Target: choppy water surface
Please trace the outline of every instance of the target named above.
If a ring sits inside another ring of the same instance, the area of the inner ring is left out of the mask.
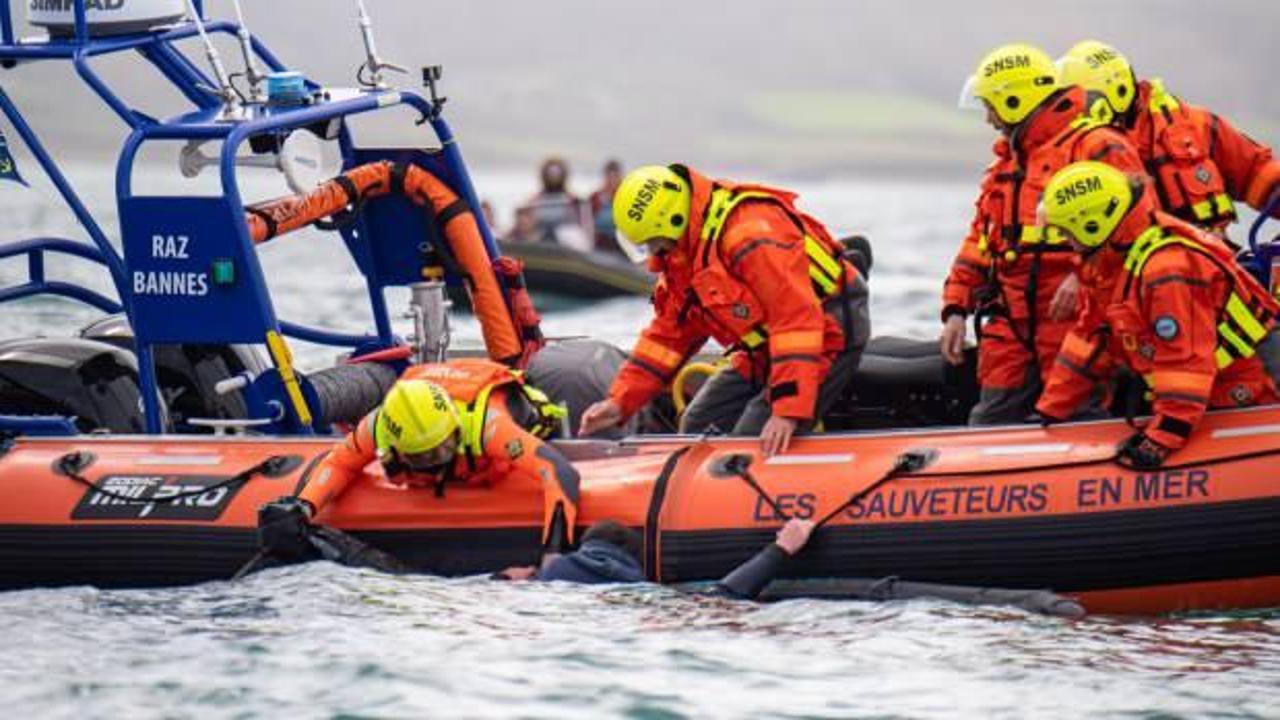
[[[1280,617],[1263,615],[1150,621],[1045,619],[1006,609],[976,609],[929,602],[888,604],[794,601],[767,606],[687,596],[665,588],[513,585],[476,579],[399,578],[319,564],[262,574],[244,581],[170,590],[104,592],[85,588],[0,594],[2,701],[11,717],[273,715],[287,708],[304,716],[672,717],[1275,717],[1280,711],[1275,693],[1280,665]]]
[[[475,579],[398,578],[318,564],[257,575],[242,582],[150,591],[40,590],[0,594],[0,705],[6,717],[269,716],[666,717],[1280,717],[1280,614],[1266,612],[1144,621],[1106,618],[1066,621],[1030,616],[1019,611],[924,602],[891,604],[797,601],[764,606],[685,596],[669,589],[510,585]],[[809,208],[839,232],[863,231],[875,240],[876,266],[872,281],[876,333],[935,336],[939,283],[966,223],[974,188],[966,185],[851,182],[796,183]],[[337,241],[305,232],[267,245],[262,253],[281,317],[354,332],[368,329],[363,287]],[[645,320],[648,305],[634,298],[549,314],[545,328],[550,335],[588,334],[626,344]],[[98,314],[61,300],[35,300],[0,308],[0,336],[70,333]],[[45,196],[7,188],[0,201],[13,238],[39,233],[82,237]],[[529,188],[523,176],[478,177],[479,189],[505,214]],[[58,261],[50,272],[106,289],[103,274],[81,263]],[[331,349],[301,346],[302,364],[315,368],[333,361]],[[0,261],[0,282],[11,285],[25,270],[17,261]],[[459,343],[477,345],[480,337],[472,320],[459,318]],[[114,216],[111,198],[88,189],[91,204]],[[405,296],[391,294],[392,306],[403,307]]]

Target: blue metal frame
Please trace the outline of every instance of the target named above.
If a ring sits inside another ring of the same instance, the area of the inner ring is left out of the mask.
[[[87,288],[62,282],[47,280],[45,276],[44,259],[45,253],[59,253],[77,257],[106,266],[103,256],[97,249],[79,242],[61,238],[35,238],[0,246],[0,259],[23,255],[28,256],[28,283],[0,290],[0,303],[37,295],[55,295],[77,300],[109,313],[117,313],[123,309],[123,305]]]
[[[429,123],[441,145],[439,157],[455,191],[474,209],[480,205],[456,140],[436,104],[414,91],[370,91],[357,97],[305,107],[250,106],[250,118],[232,123],[217,121],[222,101],[205,90],[213,81],[173,44],[199,35],[192,22],[165,30],[101,38],[89,37],[85,0],[74,0],[75,34],[38,43],[15,43],[9,3],[0,3],[0,64],[47,60],[70,61],[82,79],[131,130],[118,159],[115,183],[124,228],[124,206],[133,198],[131,177],[138,151],[145,142],[161,140],[221,140],[219,166],[225,206],[236,213],[232,241],[250,266],[239,281],[248,282],[263,318],[281,334],[306,341],[367,350],[396,343],[384,297],[386,283],[374,272],[365,275],[377,336],[338,333],[277,320],[243,215],[243,205],[236,178],[235,160],[241,145],[252,136],[269,133],[281,134],[316,123],[402,105],[417,111]],[[9,97],[0,88],[0,110],[7,117],[89,235],[95,247],[60,239],[43,238],[0,247],[0,257],[28,254],[31,283],[0,291],[0,302],[43,292],[72,297],[108,311],[126,310],[134,321],[126,258],[110,242]],[[134,50],[150,63],[194,105],[192,112],[164,120],[155,119],[127,105],[90,66],[92,57]],[[107,267],[121,300],[119,304],[87,289],[44,280],[44,252],[60,252],[99,262]],[[139,341],[137,347],[147,432],[156,433],[162,429],[152,345]],[[271,72],[286,68],[257,37],[249,38],[254,52]],[[350,168],[358,152],[344,122],[338,138],[345,166]],[[499,256],[492,231],[479,216],[477,222],[489,255]],[[236,35],[240,29],[234,22],[206,22],[206,32]],[[263,389],[280,382],[278,377],[264,379]],[[194,0],[198,14],[204,16],[203,2]],[[373,235],[365,230],[359,235],[366,243]],[[363,217],[355,228],[366,230]]]

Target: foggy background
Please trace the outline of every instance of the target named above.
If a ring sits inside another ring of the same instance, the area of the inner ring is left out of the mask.
[[[1005,41],[1033,41],[1056,57],[1081,38],[1109,40],[1128,54],[1142,76],[1163,76],[1173,91],[1192,102],[1210,106],[1270,145],[1280,139],[1280,96],[1273,92],[1280,1],[1216,0],[1029,2],[889,2],[740,0],[626,3],[579,0],[485,1],[367,0],[382,57],[412,68],[398,83],[418,88],[420,65],[443,64],[447,114],[467,158],[478,170],[530,169],[547,154],[566,155],[581,178],[574,189],[586,192],[606,157],[617,156],[627,165],[685,160],[714,174],[755,173],[772,178],[893,175],[974,178],[987,161],[992,133],[979,115],[955,108],[960,87],[984,52]],[[353,0],[243,0],[249,25],[286,63],[324,84],[351,85],[363,56]],[[114,161],[124,134],[123,124],[101,106],[64,64],[38,63],[3,72],[0,81],[64,162]],[[97,60],[94,66],[151,114],[163,117],[189,109],[147,64],[132,56]],[[233,18],[230,1],[208,0],[210,18]],[[239,55],[229,43],[219,42],[230,70],[240,66]],[[365,130],[365,141],[397,140],[376,126]],[[25,17],[23,2],[13,1],[15,17]],[[203,68],[203,55],[193,45],[191,54]]]

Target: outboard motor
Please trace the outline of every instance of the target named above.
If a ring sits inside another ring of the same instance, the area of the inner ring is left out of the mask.
[[[248,418],[247,404],[241,392],[219,393],[215,388],[218,383],[243,372],[255,375],[265,370],[266,364],[253,346],[208,344],[185,344],[181,345],[156,345],[154,354],[158,382],[176,431],[184,433],[213,433],[212,428],[191,425],[188,420],[198,418],[220,420]],[[80,337],[108,343],[132,354],[135,349],[133,332],[125,315],[112,315],[91,323],[80,331]]]
[[[132,353],[107,343],[75,338],[26,338],[0,342],[0,415],[47,415],[72,417],[78,430],[85,432],[106,431],[117,433],[142,433],[145,427],[137,365]]]

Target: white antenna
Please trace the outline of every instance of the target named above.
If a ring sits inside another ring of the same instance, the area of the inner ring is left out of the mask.
[[[365,6],[364,0],[357,0],[360,27],[367,57],[365,62],[365,66],[370,74],[368,81],[361,80],[367,85],[378,90],[385,90],[389,87],[382,74],[383,69],[403,73],[408,73],[407,68],[391,63],[382,61],[377,54],[372,27],[372,23]]]
[[[250,85],[251,101],[258,103],[266,102],[266,95],[262,85],[265,75],[259,73],[254,60],[254,55],[252,47],[251,35],[247,27],[240,0],[233,0],[239,28],[237,33],[246,68],[245,76]]]
[[[242,115],[242,109],[239,104],[234,88],[231,84],[220,57],[206,32],[204,24],[199,14],[194,7],[193,0],[186,0],[188,11],[196,27],[204,45],[208,61],[212,68],[219,87],[215,90],[210,88],[209,90],[220,97],[224,103],[218,119],[221,121],[241,119]]]

